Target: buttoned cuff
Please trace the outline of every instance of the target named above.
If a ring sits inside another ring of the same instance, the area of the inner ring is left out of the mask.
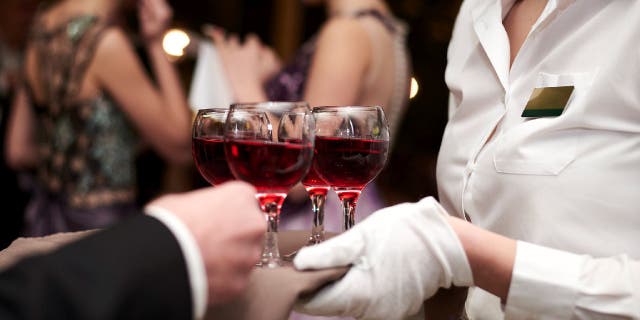
[[[162,222],[174,235],[182,251],[186,264],[192,295],[192,302],[194,319],[203,319],[206,311],[206,302],[208,298],[207,281],[205,266],[197,243],[186,225],[170,211],[161,207],[155,206],[147,206],[144,210],[146,214],[152,216]]]
[[[579,282],[582,269],[587,257],[539,246],[524,242],[517,241],[517,250],[510,288],[505,309],[505,318],[510,319],[534,318],[539,319],[567,319],[571,318],[578,294]]]

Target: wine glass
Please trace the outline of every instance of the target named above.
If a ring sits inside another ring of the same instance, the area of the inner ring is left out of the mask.
[[[256,197],[265,215],[268,225],[260,266],[265,267],[276,267],[281,265],[277,234],[281,207],[289,190],[305,176],[310,166],[313,153],[314,137],[314,120],[308,105],[302,102],[265,102],[257,103],[233,104],[230,108],[225,127],[225,150],[228,164],[235,178],[252,183],[257,190]]]
[[[226,160],[224,148],[224,127],[229,109],[222,108],[199,109],[194,121],[192,131],[192,152],[195,163],[198,170],[204,179],[212,185],[218,185],[230,180],[235,179],[229,168]]]
[[[318,152],[314,147],[314,155],[311,166],[306,176],[303,178],[302,183],[309,195],[312,204],[313,220],[313,224],[310,236],[308,240],[308,245],[318,244],[324,240],[324,206],[327,194],[330,188],[329,184],[326,182],[318,172],[316,155]]]
[[[313,112],[316,124],[315,153],[316,168],[321,176],[336,192],[341,202],[344,216],[343,228],[348,231],[355,223],[355,213],[357,201],[361,192],[367,184],[377,176],[384,166],[387,158],[389,143],[389,132],[387,122],[382,108],[378,106],[348,106],[342,107],[329,106],[313,108]]]

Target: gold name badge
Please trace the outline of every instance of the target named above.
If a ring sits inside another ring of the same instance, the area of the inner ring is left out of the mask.
[[[564,110],[571,95],[574,89],[574,86],[559,86],[557,87],[553,87],[535,88],[532,93],[530,98],[521,116],[524,117],[553,117],[561,115]]]

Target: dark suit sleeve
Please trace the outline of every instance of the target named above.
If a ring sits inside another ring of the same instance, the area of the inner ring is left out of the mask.
[[[25,259],[0,275],[0,319],[192,319],[191,293],[185,261],[178,243],[168,228],[155,218],[140,215],[115,227],[66,246],[51,254]]]

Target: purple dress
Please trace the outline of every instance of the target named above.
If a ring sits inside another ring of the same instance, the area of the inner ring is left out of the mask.
[[[270,101],[302,101],[309,71],[315,50],[315,37],[305,43],[297,53],[293,61],[266,83],[265,90]],[[309,199],[303,203],[294,203],[289,200],[283,205],[280,226],[281,230],[311,230],[313,215]],[[356,221],[360,221],[375,211],[384,207],[385,203],[379,194],[373,181],[365,187],[357,203]],[[340,202],[335,192],[330,191],[327,197],[325,205],[325,216],[324,223],[326,231],[335,232],[342,232],[343,216]],[[367,16],[373,17],[385,25],[388,31],[399,36],[400,47],[404,49],[405,34],[398,22],[393,18],[386,16],[375,10],[363,10],[352,15],[356,18]],[[322,317],[314,317],[293,313],[289,319],[329,319]],[[396,109],[403,109],[406,104],[406,98],[400,98]],[[408,69],[404,60],[399,62],[404,65],[401,69],[403,73]],[[405,96],[403,89],[396,90]],[[408,77],[405,73],[399,77]],[[402,55],[404,59],[404,51]]]

